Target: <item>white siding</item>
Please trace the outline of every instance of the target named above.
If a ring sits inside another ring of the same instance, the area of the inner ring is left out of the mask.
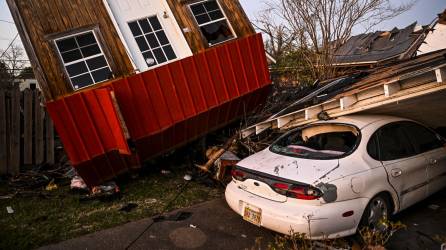
[[[429,32],[424,42],[420,47],[418,52],[417,55],[419,55],[446,48],[446,25],[437,23],[434,27],[434,31],[433,32]]]

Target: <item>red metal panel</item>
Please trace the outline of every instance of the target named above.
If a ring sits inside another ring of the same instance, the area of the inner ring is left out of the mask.
[[[270,83],[265,54],[260,34],[253,36],[235,40],[212,48],[204,52],[143,73],[110,82],[95,89],[87,90],[48,104],[48,108],[71,160],[87,183],[91,185],[110,178],[127,170],[129,166],[130,152],[126,143],[116,109],[110,96],[110,90],[113,90],[120,110],[131,138],[135,143],[139,158],[145,160],[184,144],[241,117],[264,103]]]

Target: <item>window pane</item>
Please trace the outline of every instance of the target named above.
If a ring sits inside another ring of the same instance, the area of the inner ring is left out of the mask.
[[[206,11],[203,5],[204,4],[194,4],[196,5],[191,5],[190,7],[194,15],[197,15],[205,13]]]
[[[230,39],[233,38],[233,35],[226,20],[222,20],[217,22],[205,25],[201,27],[201,30],[203,34],[207,40],[209,44],[214,44],[222,42]]]
[[[153,51],[153,52],[157,61],[159,64],[167,61],[166,57],[165,57],[163,52],[162,52],[161,48],[159,48],[154,50]]]
[[[107,68],[102,68],[104,69],[95,70],[97,71],[92,71],[91,73],[95,82],[101,82],[111,78],[111,73],[109,69]]]
[[[152,30],[149,23],[147,19],[143,19],[139,21],[139,23],[143,32],[146,33],[152,32]]]
[[[152,49],[160,46],[154,34],[153,33],[151,34],[146,35],[147,41],[148,41],[150,46]]]
[[[406,122],[408,123],[404,123],[404,128],[408,134],[412,143],[414,144],[417,153],[422,153],[427,152],[431,150],[443,147],[443,144],[437,136],[437,135],[428,129],[418,124],[410,122]]]
[[[165,31],[159,31],[155,33],[157,34],[156,35],[158,39],[161,44],[161,45],[165,45],[169,43],[168,39],[164,32]]]
[[[100,56],[87,60],[87,64],[90,70],[94,70],[99,68],[106,67],[107,65],[107,63],[104,57],[103,56]]]
[[[142,35],[141,29],[140,29],[138,24],[136,21],[134,22],[129,23],[129,26],[131,30],[133,35],[136,36]]]
[[[211,20],[216,20],[220,19],[224,17],[223,13],[221,11],[217,10],[218,11],[209,12],[209,17],[210,15]]]
[[[370,156],[371,157],[376,160],[381,160],[379,156],[378,145],[378,139],[377,141],[378,135],[376,134],[374,134],[370,139],[367,145],[367,151]]]
[[[164,45],[163,49],[169,61],[170,60],[176,59],[176,56],[174,52],[172,47],[169,45],[165,46]]]
[[[77,48],[77,46],[76,42],[74,38],[70,38],[66,39],[60,40],[56,42],[58,48],[60,52],[63,52]]]
[[[81,35],[77,37],[76,38],[78,43],[81,47],[93,44],[97,43],[96,42],[96,40],[92,32]]]
[[[151,17],[149,19],[152,26],[153,30],[156,30],[154,31],[162,29],[162,27],[157,17],[155,16]]]
[[[75,88],[76,89],[88,86],[94,83],[89,73],[82,75],[71,78],[72,83]]]
[[[88,57],[93,55],[100,54],[101,52],[98,45],[94,44],[96,45],[92,45],[85,47],[81,48],[82,53],[84,57]]]
[[[382,161],[387,161],[401,159],[416,155],[412,145],[402,127],[400,123],[384,126],[379,132],[380,153]]]
[[[141,37],[135,38],[138,45],[139,49],[143,52],[147,50],[149,50],[149,46],[148,46],[147,42],[143,36]]]
[[[204,4],[205,7],[208,12],[219,9],[219,7],[215,0],[211,1],[209,1],[205,3]]]
[[[69,51],[61,54],[64,62],[67,63],[72,62],[76,60],[78,60],[82,58],[82,56],[79,50],[77,49],[75,50]]]
[[[149,51],[144,53],[143,52],[143,56],[145,60],[145,61],[149,67],[153,66],[157,64],[152,53]]]
[[[196,16],[196,20],[198,24],[203,24],[208,22],[211,21],[211,20],[207,14],[204,14]]]
[[[85,62],[81,61],[83,62],[81,62],[66,66],[67,71],[70,77],[76,76],[81,74],[84,73],[88,72],[88,69],[85,63]]]

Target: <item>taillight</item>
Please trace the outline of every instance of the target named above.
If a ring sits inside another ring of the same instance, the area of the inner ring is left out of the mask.
[[[233,169],[231,172],[232,177],[237,180],[239,181],[243,181],[245,179],[246,173],[238,169]]]
[[[314,200],[319,198],[322,197],[322,192],[318,189],[310,186],[300,185],[292,185],[284,183],[275,183],[272,185],[274,190],[275,191],[280,194],[284,195],[288,197],[305,200]]]

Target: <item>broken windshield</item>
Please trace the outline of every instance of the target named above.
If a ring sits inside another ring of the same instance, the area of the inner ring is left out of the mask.
[[[359,130],[353,126],[341,124],[320,124],[308,126],[302,129],[298,129],[290,132],[284,135],[271,145],[270,150],[275,153],[301,158],[316,159],[332,159],[341,158],[350,153],[355,147],[359,141]]]

